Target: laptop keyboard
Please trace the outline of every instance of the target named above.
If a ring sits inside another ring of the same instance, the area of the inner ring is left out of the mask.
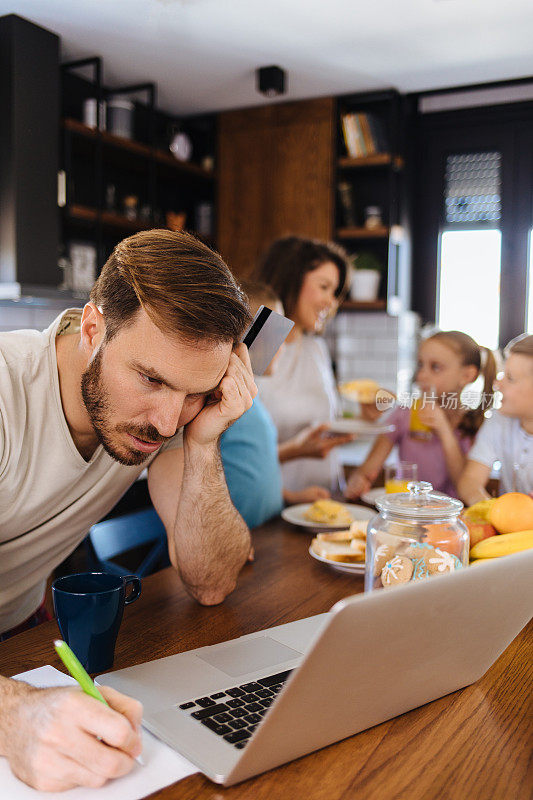
[[[190,716],[232,745],[239,749],[243,749],[292,671],[288,670],[248,683],[180,704],[179,709],[189,712]]]

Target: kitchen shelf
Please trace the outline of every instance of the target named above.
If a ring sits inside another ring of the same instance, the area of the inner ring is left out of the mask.
[[[380,299],[373,301],[355,301],[350,299],[346,299],[342,303],[339,308],[340,311],[382,311],[386,310],[386,302],[384,299]]]
[[[208,181],[213,181],[216,173],[212,170],[207,170],[195,163],[179,161],[169,153],[145,144],[111,134],[105,131],[99,131],[86,125],[79,121],[71,118],[64,118],[62,123],[65,130],[90,140],[96,141],[99,136],[103,145],[115,148],[136,156],[147,159],[153,158],[157,165],[163,166],[180,173]]]
[[[340,239],[384,239],[388,237],[390,232],[389,228],[385,226],[375,228],[357,227],[338,228],[336,232],[336,237]]]
[[[401,278],[408,262],[404,246],[395,238],[391,238],[391,231],[407,217],[403,144],[405,108],[401,97],[395,89],[339,95],[336,105],[335,126],[334,193],[335,201],[333,233],[335,239],[346,248],[352,258],[367,257],[379,263],[381,274],[379,300],[377,304],[358,304],[348,299],[343,307],[347,310],[387,310],[386,298],[409,283]],[[382,220],[378,228],[367,228],[364,221],[377,214]],[[378,209],[373,215],[371,207]]]
[[[77,204],[73,204],[65,208],[66,212],[70,219],[82,222],[93,223],[101,222],[103,228],[112,229],[119,229],[128,232],[135,232],[143,230],[149,230],[157,227],[161,227],[165,228],[167,226],[156,226],[150,222],[144,222],[140,220],[132,220],[122,215],[106,211],[101,212],[99,220],[99,213],[97,209]],[[185,229],[195,236],[211,248],[215,247],[215,242],[213,237],[199,233],[193,230]]]
[[[338,158],[338,168],[360,168],[380,166],[388,166],[392,164],[395,169],[401,169],[404,165],[403,159],[398,156],[393,157],[390,153],[380,153],[369,156],[353,158],[346,156]]]
[[[149,221],[144,222],[140,220],[132,220],[123,215],[105,211],[100,213],[97,209],[77,204],[73,204],[66,207],[66,213],[71,219],[86,222],[95,222],[100,221],[103,227],[121,229],[125,231],[133,231],[148,230],[155,226]]]

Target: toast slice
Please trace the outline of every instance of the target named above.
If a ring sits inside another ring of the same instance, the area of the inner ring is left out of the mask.
[[[322,542],[334,541],[339,542],[350,542],[353,540],[366,541],[366,534],[368,523],[366,520],[356,520],[351,525],[349,529],[327,533],[319,533],[316,538]]]
[[[355,539],[359,540],[366,541],[367,530],[368,528],[368,520],[354,520],[351,525],[349,531],[351,539]]]
[[[354,539],[352,543],[331,541],[322,541],[315,537],[312,543],[312,548],[315,553],[321,557],[332,561],[348,563],[360,563],[365,561],[365,543]],[[352,544],[357,544],[357,547],[353,547]]]
[[[339,542],[350,543],[353,537],[348,528],[344,530],[327,533],[319,533],[316,538],[322,543],[327,542]]]

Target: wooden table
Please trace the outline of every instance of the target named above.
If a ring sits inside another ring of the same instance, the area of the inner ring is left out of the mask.
[[[237,786],[223,790],[198,773],[150,796],[154,797],[211,800],[289,800],[293,798],[309,800],[435,800],[530,800],[533,787],[532,776],[526,772],[533,734],[528,708],[532,678],[532,624],[527,626],[482,679],[476,684]],[[236,591],[220,607],[202,608],[187,596],[172,568],[144,580],[141,599],[126,610],[117,645],[115,669],[224,640],[328,610],[338,599],[363,590],[363,579],[337,573],[311,559],[307,553],[309,535],[278,520],[259,528],[253,535],[257,560],[243,569]],[[0,644],[0,673],[9,676],[47,663],[62,668],[50,644],[58,632],[54,621]]]

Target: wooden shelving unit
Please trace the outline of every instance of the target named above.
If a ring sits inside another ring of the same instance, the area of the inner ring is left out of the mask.
[[[404,167],[404,160],[399,156],[393,156],[389,153],[379,153],[374,155],[356,158],[345,156],[338,158],[338,167],[345,169],[355,169],[382,166],[391,166],[398,171]]]
[[[354,256],[367,257],[367,261],[376,261],[382,275],[379,298],[374,304],[358,303],[347,299],[341,308],[348,310],[386,310],[389,292],[388,278],[393,275],[394,287],[399,286],[398,273],[400,261],[398,247],[390,238],[391,227],[400,224],[400,189],[404,160],[400,152],[402,107],[400,95],[393,90],[338,96],[336,106],[336,154],[334,236]],[[369,228],[365,226],[366,216],[375,214],[364,210],[371,206],[379,208],[382,223],[379,227]],[[351,150],[350,154],[345,139],[345,133]]]
[[[341,303],[339,311],[382,311],[386,310],[386,301],[382,299],[374,301],[355,301],[350,299],[346,299]]]
[[[201,229],[205,233],[196,235],[209,245],[214,246],[214,216],[217,174],[215,170],[201,167],[204,157],[214,158],[216,147],[215,116],[179,119],[156,108],[157,87],[151,82],[119,87],[104,86],[102,78],[104,72],[102,59],[95,56],[61,65],[62,91],[60,165],[65,177],[65,197],[61,212],[63,252],[68,258],[71,243],[79,242],[95,247],[97,267],[105,263],[115,245],[123,238],[136,232],[166,226],[167,214],[184,215],[186,230]],[[115,95],[125,95],[131,99],[131,140],[83,123],[85,100],[106,101],[110,131],[113,125],[112,102]],[[192,145],[192,161],[179,161],[167,148],[172,136],[179,131],[186,133]],[[92,71],[92,79],[86,78],[89,67]]]
[[[114,214],[109,211],[104,211],[100,212],[97,208],[93,208],[77,204],[73,204],[65,209],[71,220],[84,224],[94,225],[99,224],[106,230],[110,230],[119,231],[125,235],[129,233],[137,233],[137,231],[147,231],[154,227],[152,223],[134,219],[130,219],[122,214]],[[204,236],[196,231],[189,231],[210,247],[215,247],[215,241],[212,236]]]
[[[104,211],[100,212],[98,209],[78,204],[73,204],[66,207],[66,211],[69,217],[74,220],[91,223],[101,222],[102,226],[108,228],[132,232],[149,229],[155,227],[147,221],[145,222],[135,219],[130,219],[123,215]]]
[[[98,209],[92,208],[78,204],[72,204],[66,207],[66,212],[70,218],[80,221],[89,222],[96,222],[98,215]]]
[[[134,232],[142,230],[147,230],[155,226],[149,222],[136,219],[131,219],[125,216],[111,212],[103,211],[100,216],[102,224],[104,227],[121,229],[122,230]]]
[[[337,238],[345,240],[354,239],[368,239],[366,240],[388,238],[390,231],[388,227],[383,226],[375,228],[357,227],[341,228],[337,229],[336,234]]]
[[[212,182],[215,178],[215,172],[207,170],[196,163],[180,161],[174,158],[171,154],[159,149],[151,147],[142,143],[116,136],[105,131],[98,131],[73,118],[64,118],[62,124],[64,129],[79,136],[92,140],[99,138],[104,146],[116,148],[142,158],[148,159],[153,158],[157,164],[163,165],[180,173],[202,178]]]
[[[104,229],[117,230],[126,234],[151,229],[155,226],[151,222],[145,221],[130,219],[123,215],[113,213],[104,211],[100,212],[97,209],[77,204],[74,204],[66,207],[66,212],[71,219],[78,222],[92,224],[100,223]],[[193,230],[189,231],[210,246],[214,246],[214,238],[203,236]]]

